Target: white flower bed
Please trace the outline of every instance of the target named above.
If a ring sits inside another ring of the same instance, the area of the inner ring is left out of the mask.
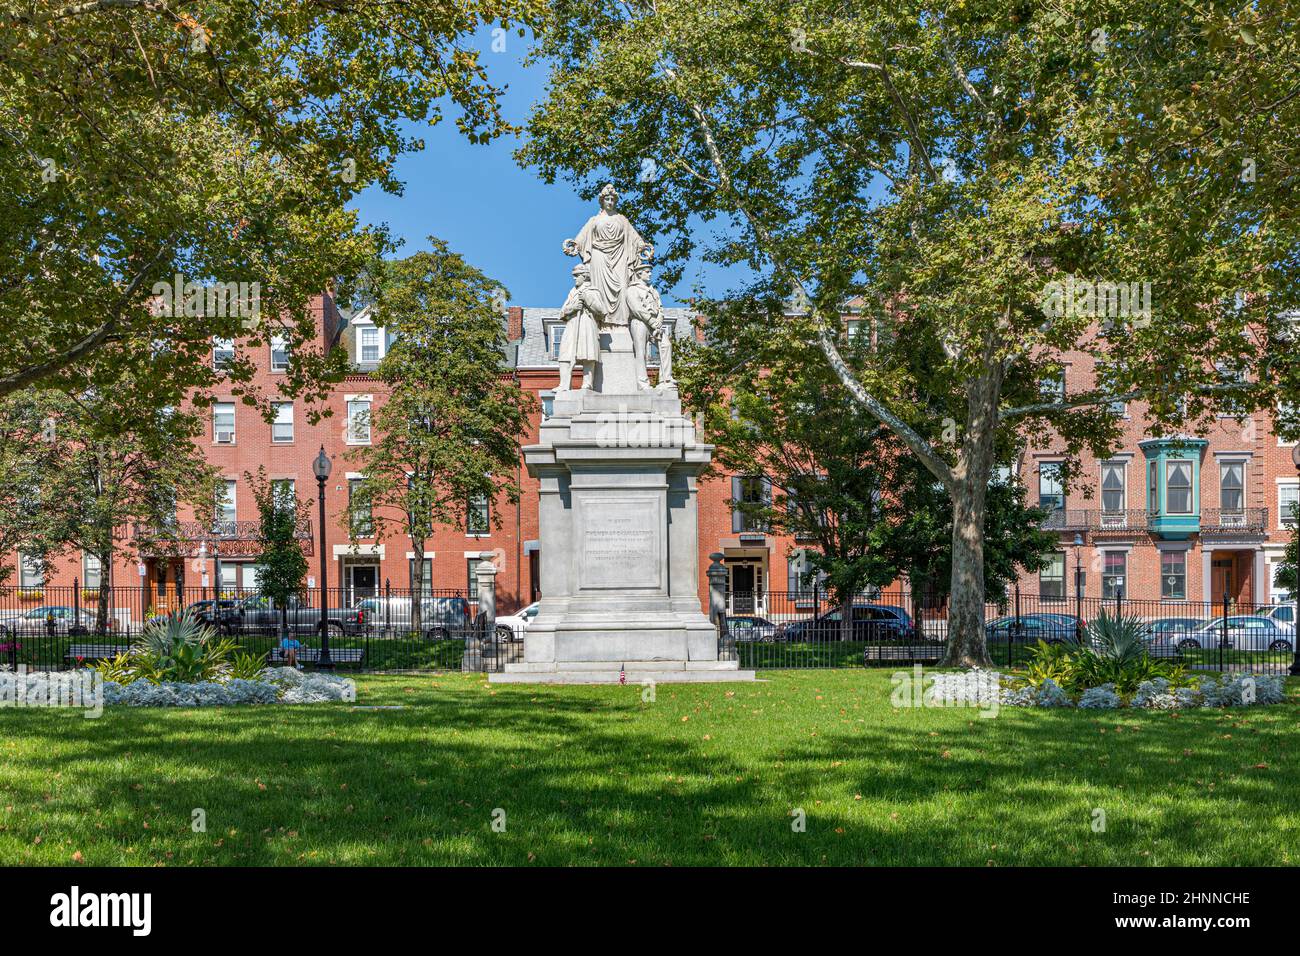
[[[232,679],[221,682],[202,682],[192,683],[164,682],[160,684],[138,681],[124,685],[113,682],[103,682],[103,703],[108,706],[157,707],[213,707],[283,703],[304,704],[355,700],[355,683],[349,679],[318,672],[304,673],[291,668],[266,668],[258,680]],[[53,672],[35,671],[26,673],[0,670],[0,701],[22,701],[37,705],[59,698],[61,686],[73,675],[82,672]]]
[[[1112,684],[1086,689],[1076,700],[1049,678],[1037,687],[1009,686],[1006,677],[995,671],[975,671],[933,674],[934,697],[949,702],[981,705],[987,703],[987,691],[980,691],[993,681],[1001,685],[1000,703],[1005,706],[1042,707],[1076,707],[1088,709],[1111,709],[1125,706],[1148,709],[1181,709],[1199,707],[1234,707],[1281,703],[1284,699],[1284,678],[1280,675],[1256,675],[1250,674],[1202,676],[1197,687],[1171,688],[1168,681],[1162,678],[1140,684],[1130,703],[1125,705]]]

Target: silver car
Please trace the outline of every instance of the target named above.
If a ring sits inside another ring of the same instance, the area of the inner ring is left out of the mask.
[[[1200,628],[1178,638],[1178,647],[1186,649],[1196,648],[1247,651],[1293,651],[1293,631],[1271,619],[1254,615],[1234,615],[1225,619],[1221,618],[1209,621]]]
[[[96,614],[83,608],[79,613],[74,607],[42,605],[25,610],[0,613],[0,636],[6,637],[13,636],[72,635],[91,633],[96,627]]]
[[[374,634],[401,635],[410,630],[412,619],[412,599],[408,597],[391,597],[378,596],[364,598],[344,614],[342,624],[344,631],[349,634]],[[421,631],[425,639],[438,640],[464,636],[471,622],[468,601],[462,597],[429,597],[421,599]]]

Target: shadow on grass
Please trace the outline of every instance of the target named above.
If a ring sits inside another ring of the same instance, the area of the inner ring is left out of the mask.
[[[61,862],[62,840],[84,845],[89,863],[614,864],[1128,864],[1163,863],[1278,864],[1300,858],[1300,795],[1294,703],[1257,711],[1183,713],[1013,711],[985,720],[968,710],[894,710],[886,675],[782,675],[727,697],[721,687],[660,690],[658,703],[642,703],[639,688],[505,688],[493,693],[469,677],[390,679],[363,686],[362,703],[406,704],[401,710],[365,711],[336,705],[207,711],[111,711],[98,722],[51,712],[9,713],[6,732],[28,742],[13,772],[0,770],[0,794],[22,814],[0,839],[5,862]],[[206,813],[207,833],[191,831],[195,808]],[[807,815],[804,833],[792,827],[795,808]],[[1097,809],[1105,812],[1105,832],[1094,831]]]

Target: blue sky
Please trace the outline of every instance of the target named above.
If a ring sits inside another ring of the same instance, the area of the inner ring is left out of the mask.
[[[470,263],[507,286],[510,305],[560,306],[571,284],[572,261],[561,252],[561,241],[574,235],[597,208],[594,201],[584,202],[565,181],[549,185],[515,163],[512,154],[520,140],[506,136],[486,145],[472,145],[459,134],[451,110],[438,126],[410,128],[425,140],[425,150],[403,156],[395,171],[405,186],[404,196],[391,196],[374,187],[360,194],[357,206],[365,223],[387,223],[394,237],[406,240],[397,255],[407,255],[426,247],[426,236],[433,235],[445,240]],[[506,36],[506,52],[492,52],[490,30],[481,31],[476,38],[493,84],[508,87],[502,103],[507,119],[522,126],[532,105],[545,95],[545,67],[523,68],[522,61],[529,42],[512,33]],[[720,275],[715,266],[690,266],[677,290],[661,289],[666,305],[680,304],[698,276],[706,283]]]

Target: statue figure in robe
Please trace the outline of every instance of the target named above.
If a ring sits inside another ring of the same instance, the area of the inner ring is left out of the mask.
[[[600,311],[598,319],[602,326],[627,326],[629,319],[627,295],[633,267],[644,258],[653,257],[653,247],[642,238],[626,217],[617,212],[618,195],[612,184],[606,184],[599,193],[600,211],[590,218],[575,238],[567,240],[563,243],[564,254],[579,257],[589,268],[589,281],[594,300]]]
[[[575,283],[560,311],[560,318],[566,322],[559,349],[560,378],[556,393],[568,392],[571,388],[572,371],[575,364],[581,365],[583,370],[583,389],[588,390],[592,388],[594,368],[599,359],[600,346],[597,314],[600,305],[589,282],[589,266],[580,263],[572,271]]]
[[[628,304],[631,332],[637,372],[638,387],[643,390],[650,389],[647,367],[649,341],[652,333],[659,347],[659,368],[658,387],[675,385],[672,375],[672,324],[665,321],[660,294],[649,283],[650,268],[648,263],[640,261],[634,264],[626,297]]]

